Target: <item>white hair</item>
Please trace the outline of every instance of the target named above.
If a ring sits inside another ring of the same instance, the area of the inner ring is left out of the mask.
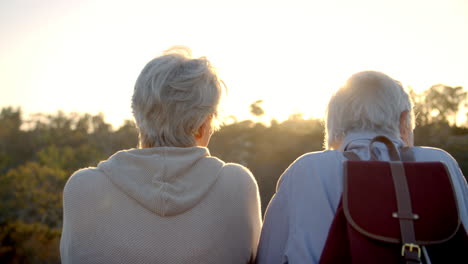
[[[348,132],[363,131],[370,131],[393,137],[400,138],[400,117],[402,112],[408,111],[409,124],[414,128],[413,118],[412,101],[408,94],[403,88],[401,83],[380,72],[370,71],[365,71],[354,74],[347,80],[346,84],[337,91],[332,97],[329,102],[326,114],[325,123],[326,132],[325,139],[325,146],[329,149],[335,149],[339,147],[342,141]]]
[[[207,119],[211,119],[209,125],[215,130],[219,102],[224,84],[218,77],[214,69],[205,57],[193,59],[189,48],[176,46],[165,51],[163,55],[152,60],[144,67],[136,82],[132,99],[132,110],[139,132],[140,147],[156,147],[161,146],[188,147],[196,145],[194,135]]]

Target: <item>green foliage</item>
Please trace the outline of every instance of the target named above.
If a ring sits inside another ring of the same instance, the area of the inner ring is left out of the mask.
[[[20,130],[22,124],[21,113],[20,109],[15,109],[11,107],[7,107],[2,109],[0,113],[0,174],[4,172],[9,168],[13,167],[20,164],[23,160],[22,157],[28,154],[27,147],[23,144],[22,140],[24,132]]]
[[[35,114],[30,121],[22,121],[20,109],[6,108],[0,112],[0,181],[0,263],[60,263],[58,248],[62,223],[62,191],[68,177],[78,169],[89,166],[94,166],[101,160],[119,150],[137,146],[137,131],[132,122],[126,121],[123,126],[113,131],[102,115],[93,116],[88,114],[80,115],[76,114],[66,115],[62,112],[52,115]]]
[[[450,123],[456,126],[457,124],[457,118],[460,108],[463,107],[463,102],[465,102],[467,97],[467,92],[461,87],[453,87],[441,84],[438,84],[433,86],[429,89],[418,95],[413,92],[412,95],[415,102],[415,109],[418,113],[417,124],[423,126],[435,123]]]
[[[35,162],[28,162],[16,168],[10,170],[5,174],[0,176],[0,248],[0,262],[5,263],[59,263],[58,245],[62,220],[62,190],[68,175],[61,169],[42,166]]]
[[[0,177],[0,206],[1,214],[0,222],[2,223],[19,220],[29,223],[38,223],[57,228],[61,227],[61,190],[66,182],[67,176],[65,172],[59,168],[51,168],[43,166],[35,162],[27,162],[27,163],[9,171]]]
[[[22,123],[21,117],[21,113],[20,109],[15,109],[11,107],[6,107],[8,108],[3,108],[0,113],[0,118],[2,125],[3,129],[0,132],[0,137],[2,138],[10,136],[19,131]]]
[[[60,237],[60,229],[54,228],[38,223],[28,224],[21,221],[12,221],[0,226],[0,263],[7,263],[15,264],[24,263],[35,263],[39,264],[54,263],[60,263],[59,259],[60,259],[58,248]]]

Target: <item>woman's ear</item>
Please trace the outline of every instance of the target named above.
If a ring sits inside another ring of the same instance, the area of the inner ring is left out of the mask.
[[[203,137],[204,131],[204,125],[205,125],[203,122],[202,126],[199,127],[197,131],[195,131],[193,135],[194,135],[195,139],[197,140]]]
[[[198,146],[204,147],[208,146],[212,133],[211,122],[211,118],[209,118],[205,120],[205,121],[194,134],[195,139],[197,147]]]

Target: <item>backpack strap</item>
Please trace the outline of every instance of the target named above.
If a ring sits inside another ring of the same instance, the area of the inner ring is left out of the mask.
[[[405,259],[407,264],[412,264],[421,263],[421,250],[420,246],[416,244],[414,225],[413,221],[420,217],[412,212],[411,199],[404,167],[397,150],[391,141],[387,138],[383,136],[376,136],[371,142],[369,146],[371,155],[371,160],[376,160],[376,156],[372,150],[373,143],[378,142],[384,143],[386,145],[391,160],[390,165],[397,202],[397,210],[399,211],[393,213],[392,216],[399,219],[400,227],[401,241],[403,245],[401,253]],[[405,151],[410,154],[406,156],[411,156],[412,152]]]
[[[347,152],[343,152],[343,155],[349,160],[353,161],[357,161],[361,160],[359,156],[355,153],[350,151],[345,151]]]
[[[420,263],[421,251],[420,247],[416,243],[416,241],[413,221],[419,218],[418,214],[413,214],[412,210],[410,193],[409,192],[406,176],[402,162],[397,161],[395,162],[390,162],[390,167],[394,185],[397,202],[397,212],[393,213],[392,216],[399,219],[400,226],[401,240],[403,245],[402,248],[402,256],[404,256],[408,264],[416,263]]]
[[[407,162],[414,162],[415,160],[413,149],[410,147],[407,146],[402,148],[401,147],[400,152],[401,160]]]
[[[371,140],[370,145],[369,143],[370,160],[376,161],[378,159],[374,152],[372,147],[375,142],[378,142],[383,143],[386,145],[391,162],[392,161],[401,161],[400,156],[393,143],[391,140],[384,136],[377,136]]]
[[[401,156],[401,160],[407,162],[411,162],[415,161],[414,154],[414,153],[411,147],[406,146],[406,147],[401,148],[399,152],[399,156]],[[351,151],[344,151],[343,154],[347,159],[353,161],[357,161],[361,160],[359,156],[355,153]],[[382,135],[382,139],[385,140],[387,139],[388,141],[386,144],[388,149],[388,144],[394,144],[387,138],[383,136]],[[370,150],[371,155],[374,155],[374,159],[375,158],[375,154],[373,153],[371,149]],[[399,160],[400,159],[395,157],[395,159]],[[393,153],[393,155],[398,155],[394,153]],[[372,141],[371,144],[373,143]],[[372,161],[372,156],[371,159]]]

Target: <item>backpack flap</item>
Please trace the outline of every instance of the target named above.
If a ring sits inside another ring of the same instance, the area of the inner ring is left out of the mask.
[[[344,169],[343,209],[347,220],[352,227],[365,236],[385,242],[401,243],[400,227],[395,190],[390,167],[390,162],[376,161],[346,161]],[[455,235],[460,225],[457,205],[449,173],[445,166],[442,162],[403,162],[404,169],[411,199],[411,204],[414,215],[414,228],[416,243],[422,245],[438,244],[446,241]]]

